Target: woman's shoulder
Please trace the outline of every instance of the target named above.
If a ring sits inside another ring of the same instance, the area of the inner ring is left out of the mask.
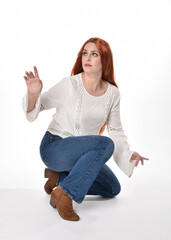
[[[75,74],[77,75],[67,76],[62,77],[60,82],[67,83],[72,83],[77,81],[79,76],[79,74]]]
[[[108,82],[112,90],[112,93],[116,95],[120,92],[119,91],[118,87],[117,87],[113,84],[109,82]]]
[[[79,77],[80,77],[80,73],[77,74],[63,77],[65,78],[62,78],[71,82],[75,82],[78,81]]]
[[[79,86],[80,74],[82,73],[78,73],[78,74],[67,76],[62,79],[66,80],[66,83],[67,81],[69,85],[76,89],[80,87]]]

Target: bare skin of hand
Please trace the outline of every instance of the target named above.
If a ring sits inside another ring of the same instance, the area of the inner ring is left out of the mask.
[[[136,161],[135,167],[136,165],[136,168],[139,162],[140,161],[141,161],[141,165],[144,165],[144,161],[143,163],[144,160],[148,160],[150,159],[140,156],[140,154],[136,152],[134,152],[131,157],[130,160],[131,163],[133,160],[137,160]]]
[[[34,75],[32,71],[28,72],[26,71],[25,73],[27,76],[28,77],[24,76],[24,78],[28,89],[29,95],[34,96],[38,96],[40,93],[43,87],[42,81],[40,80],[36,66],[32,67],[34,68]]]

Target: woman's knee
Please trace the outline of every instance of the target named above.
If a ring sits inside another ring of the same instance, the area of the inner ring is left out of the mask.
[[[118,195],[121,191],[121,186],[119,182],[116,184],[114,184],[112,194],[114,196]]]
[[[102,136],[103,145],[110,157],[112,154],[113,154],[115,146],[113,140],[110,138],[106,136]]]

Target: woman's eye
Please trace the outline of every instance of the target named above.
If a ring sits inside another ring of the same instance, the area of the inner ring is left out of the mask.
[[[91,53],[96,55],[94,56],[98,56],[98,54],[97,53]],[[84,56],[86,52],[83,52],[83,54]]]
[[[97,53],[92,53],[95,54],[97,55],[95,56],[98,56]]]

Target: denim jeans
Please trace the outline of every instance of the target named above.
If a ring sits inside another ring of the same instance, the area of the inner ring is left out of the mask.
[[[86,195],[100,195],[106,197],[114,197],[120,192],[121,188],[120,184],[118,180],[112,171],[105,163],[109,160],[112,155],[114,151],[114,142],[109,137],[100,135],[95,135],[73,136],[63,138],[57,135],[52,134],[48,131],[46,131],[42,139],[40,146],[40,155],[42,160],[47,167],[52,170],[59,172],[58,182],[56,186],[60,185],[61,189],[68,194],[71,199],[78,203],[81,203]]]

